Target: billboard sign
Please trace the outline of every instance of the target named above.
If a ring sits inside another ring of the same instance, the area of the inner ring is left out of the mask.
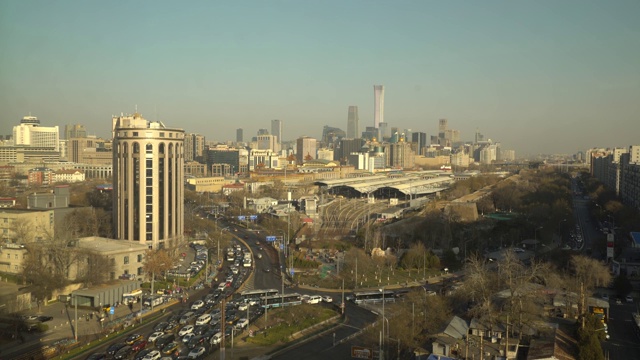
[[[351,349],[351,356],[352,358],[361,359],[373,359],[373,353],[372,349],[363,347],[356,346],[352,346]]]
[[[272,242],[276,241],[276,236],[266,236],[266,241],[268,242]]]
[[[257,220],[258,216],[256,215],[250,215],[249,218],[252,222],[253,221]]]

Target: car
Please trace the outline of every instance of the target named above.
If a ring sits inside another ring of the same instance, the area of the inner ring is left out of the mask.
[[[191,359],[197,359],[204,355],[205,351],[205,347],[201,346],[196,348],[195,348],[189,352],[187,356]]]
[[[53,317],[51,316],[38,316],[38,321],[43,322],[45,322],[53,320]]]
[[[264,268],[263,271],[267,273],[271,272],[270,271],[270,268]]]
[[[204,335],[198,335],[200,336],[195,336],[187,343],[187,347],[190,349],[193,349],[197,347],[197,346],[201,346],[205,343],[206,339]]]
[[[616,303],[617,305],[621,305],[622,304],[622,300],[620,298],[616,298]]]
[[[257,241],[254,243],[258,246],[261,244],[259,243],[261,242]]]
[[[124,343],[114,343],[116,344],[112,344],[106,349],[107,356],[112,357],[122,348],[125,346],[128,346]]]
[[[333,298],[327,295],[323,296],[322,297],[322,301],[327,303],[331,303],[333,302]]]
[[[144,339],[143,335],[136,333],[130,335],[126,338],[125,342],[127,345],[131,345],[135,343],[137,341],[142,340]]]
[[[242,318],[238,320],[238,321],[235,325],[236,329],[242,329],[246,328],[249,324],[249,323],[248,319],[244,318]]]
[[[137,352],[143,349],[147,346],[147,340],[139,340],[137,341],[131,345],[132,349],[132,351]]]
[[[246,311],[248,308],[248,304],[246,303],[242,303],[238,305],[238,310],[241,311]]]
[[[609,301],[609,297],[608,294],[604,293],[606,294],[602,294],[602,296],[601,296],[603,300],[608,301]]]
[[[164,335],[164,332],[162,331],[156,331],[152,333],[151,333],[148,338],[147,341],[150,343],[154,343],[160,336]],[[166,328],[166,325],[165,326]]]
[[[192,333],[188,333],[190,334],[186,334],[182,339],[182,342],[186,344],[194,337],[196,336],[196,335]]]
[[[166,321],[162,321],[158,323],[153,327],[153,331],[164,331],[164,327],[165,328],[170,324]]]
[[[29,321],[36,321],[38,320],[38,316],[36,315],[22,315],[21,318],[22,320]]]
[[[167,333],[171,333],[175,331],[179,326],[180,324],[176,322],[169,322],[165,328],[164,327],[164,332]]]
[[[166,345],[169,343],[174,341],[175,339],[175,335],[173,334],[165,334],[158,338],[155,343],[156,348],[161,349]]]
[[[211,316],[210,314],[203,314],[196,319],[195,325],[204,325],[210,322],[212,317]]]
[[[179,345],[177,342],[171,342],[167,344],[162,348],[162,353],[166,355],[170,355],[175,353],[178,351]]]
[[[127,359],[133,351],[132,350],[132,346],[128,345],[125,345],[125,346],[118,350],[114,356],[114,359],[118,360]]]
[[[197,310],[204,306],[204,301],[200,300],[198,300],[194,302],[191,307],[192,310]]]
[[[145,357],[147,355],[153,351],[153,349],[142,349],[141,351],[137,352],[134,358],[134,360],[143,360]]]
[[[627,295],[625,298],[626,302],[629,303],[633,303],[633,297],[631,295]]]
[[[322,297],[317,295],[313,295],[308,298],[306,302],[308,304],[317,304],[321,302],[322,301]]]
[[[144,360],[158,360],[162,357],[160,351],[156,350],[153,350],[147,354],[143,359]]]
[[[186,335],[189,334],[193,333],[194,326],[192,325],[187,325],[185,326],[179,330],[178,335],[179,336],[181,337]]]

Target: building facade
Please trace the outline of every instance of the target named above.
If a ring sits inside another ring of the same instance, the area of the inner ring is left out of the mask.
[[[384,121],[384,85],[374,85],[374,127],[379,129],[379,124]]]
[[[346,137],[351,138],[356,138],[360,136],[359,129],[359,123],[358,106],[349,106],[348,110],[347,129]]]
[[[305,136],[304,136],[297,139],[296,146],[296,159],[298,164],[303,164],[305,161],[305,159],[316,159],[317,143],[317,139]]]
[[[282,121],[277,119],[273,119],[275,120],[271,120],[271,135],[275,136],[277,144],[280,145],[282,140]],[[275,151],[279,151],[279,149],[272,149]]]
[[[166,128],[163,123],[146,121],[139,113],[128,116],[113,117],[113,192],[114,233],[116,238],[140,243],[156,249],[174,246],[182,240],[184,228],[184,131],[180,129]]]

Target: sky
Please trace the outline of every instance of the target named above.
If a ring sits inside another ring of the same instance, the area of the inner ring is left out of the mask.
[[[148,120],[160,120],[166,125],[205,135],[208,140],[235,140],[235,129],[244,128],[245,141],[261,128],[270,129],[270,119],[282,119],[284,141],[304,135],[320,138],[324,124],[346,129],[348,105],[359,106],[360,130],[373,125],[373,84],[385,85],[385,120],[389,126],[436,134],[439,118],[447,118],[450,128],[459,130],[462,140],[472,140],[476,130],[520,156],[527,154],[575,153],[593,147],[623,147],[640,144],[640,0],[441,1],[420,0],[412,1],[349,0],[297,1],[53,1],[13,0],[0,2],[0,134],[8,134],[24,115],[36,115],[44,126],[83,123],[91,134],[110,138],[111,116],[138,111]]]

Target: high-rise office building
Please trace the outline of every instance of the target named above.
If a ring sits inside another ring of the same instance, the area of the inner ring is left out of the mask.
[[[411,141],[414,147],[416,156],[417,155],[424,155],[424,149],[427,145],[427,134],[423,132],[413,132],[412,135]]]
[[[134,115],[113,117],[113,194],[114,234],[117,239],[139,242],[155,249],[176,247],[183,240],[184,226],[184,133],[183,129],[167,128],[162,123],[148,121],[135,112]]]
[[[189,162],[194,161],[203,162],[203,156],[205,144],[205,136],[198,134],[191,133],[185,134],[184,149],[184,156],[185,162]]]
[[[273,119],[275,120],[271,120],[271,135],[276,136],[276,140],[278,144],[281,144],[282,138],[282,121],[277,119]]]
[[[347,135],[348,138],[356,138],[360,137],[359,130],[359,123],[358,106],[349,106],[348,111]]]
[[[316,159],[317,144],[317,140],[314,138],[304,136],[297,139],[296,146],[296,160],[299,165],[303,164],[307,158]]]
[[[33,147],[46,148],[52,149],[54,151],[60,151],[59,134],[59,126],[49,127],[44,127],[40,126],[40,121],[35,116],[24,116],[19,125],[13,127],[13,137],[15,145],[25,145]]]
[[[236,131],[236,142],[243,142],[243,130],[242,128],[238,128]]]
[[[384,121],[384,85],[374,85],[374,127],[379,129],[379,124]]]
[[[276,153],[280,151],[279,139],[276,136],[267,134],[269,135],[258,135],[257,138],[257,149],[262,150],[271,150]]]
[[[65,139],[68,140],[74,138],[83,138],[87,137],[87,133],[86,129],[84,125],[76,124],[72,125],[65,125]]]

